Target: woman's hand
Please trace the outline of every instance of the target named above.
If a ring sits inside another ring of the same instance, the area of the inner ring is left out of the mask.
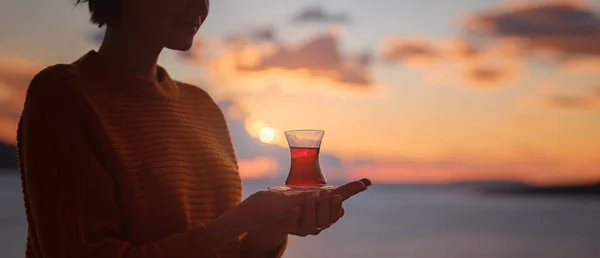
[[[311,197],[312,193],[308,194],[296,195],[301,197],[297,206],[293,207],[287,218],[276,223],[271,224],[248,233],[244,242],[246,246],[271,251],[282,243],[288,234],[299,236],[316,235],[338,221],[344,214],[344,210],[342,206],[343,201],[367,189],[372,183],[367,179],[364,179],[343,185],[332,191],[320,191],[318,198]]]
[[[242,249],[250,249],[255,248],[263,250],[265,252],[273,252],[276,248],[282,244],[288,234],[300,236],[306,236],[310,234],[314,235],[318,234],[317,230],[321,231],[326,226],[322,226],[319,230],[316,225],[326,225],[331,221],[335,222],[340,216],[334,216],[330,217],[329,214],[336,214],[334,210],[341,211],[341,196],[329,197],[331,193],[325,190],[321,192],[324,197],[318,198],[316,194],[312,193],[303,194],[305,199],[304,204],[292,208],[287,218],[277,223],[273,223],[254,231],[249,232],[246,236],[243,242]],[[317,209],[326,211],[321,212],[317,215]],[[334,204],[330,207],[324,206]],[[318,218],[322,219],[319,223]]]
[[[212,238],[214,243],[223,244],[234,238],[236,238],[247,232],[251,232],[264,227],[270,224],[276,224],[290,216],[293,207],[302,205],[304,202],[305,195],[287,195],[279,192],[271,191],[261,191],[253,194],[231,210],[225,213],[206,225],[207,234]]]
[[[263,226],[266,224],[272,224],[280,222],[290,216],[293,207],[300,206],[304,203],[307,194],[291,195],[287,195],[283,193],[274,191],[263,190],[250,195],[247,199],[240,203],[236,209],[240,210],[240,215],[252,218],[253,223],[259,226]]]
[[[341,186],[332,191],[324,190],[318,194],[313,194],[309,195],[305,203],[303,213],[293,213],[289,216],[298,216],[298,218],[289,218],[288,221],[297,221],[295,229],[292,225],[288,225],[288,228],[292,227],[290,234],[298,236],[317,235],[322,231],[328,228],[339,220],[343,216],[345,212],[342,206],[343,201],[367,189],[372,183],[367,179],[363,179],[358,181],[354,181]]]

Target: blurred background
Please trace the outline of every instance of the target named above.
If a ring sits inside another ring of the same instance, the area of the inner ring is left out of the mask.
[[[164,51],[160,62],[174,78],[197,85],[210,93],[225,113],[235,145],[246,196],[255,191],[284,183],[291,159],[283,131],[291,129],[325,129],[320,162],[329,182],[336,183],[368,177],[376,183],[370,190],[346,202],[347,216],[317,237],[291,238],[286,257],[597,257],[600,253],[600,34],[600,1],[511,1],[475,0],[434,1],[412,0],[332,0],[326,1],[212,0],[209,18],[200,30],[192,50],[185,52]],[[104,31],[90,24],[86,6],[75,6],[74,0],[34,1],[2,0],[0,11],[0,258],[23,257],[26,229],[15,149],[16,129],[29,80],[40,70],[56,63],[70,63],[100,44]]]

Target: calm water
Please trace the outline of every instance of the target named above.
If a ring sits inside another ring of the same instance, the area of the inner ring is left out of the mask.
[[[350,200],[345,204],[347,215],[335,226],[315,237],[291,238],[285,258],[314,257],[407,257],[448,258],[459,257],[490,258],[501,257],[522,258],[541,257],[553,258],[564,257],[600,257],[600,202],[585,200],[561,199],[495,198],[483,197],[465,190],[436,189],[392,186],[375,186],[367,192]],[[0,258],[23,257],[25,230],[19,179],[16,175],[0,175]],[[267,186],[268,182],[245,182],[245,195]]]

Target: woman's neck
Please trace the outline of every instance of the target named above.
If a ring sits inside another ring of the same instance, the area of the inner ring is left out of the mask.
[[[104,58],[109,65],[116,69],[134,76],[158,81],[157,74],[157,67],[158,57],[163,47],[151,44],[148,40],[134,36],[135,34],[122,30],[107,28],[104,39],[97,53]]]

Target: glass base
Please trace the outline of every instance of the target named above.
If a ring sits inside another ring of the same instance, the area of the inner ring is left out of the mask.
[[[322,190],[332,190],[336,189],[339,185],[323,185],[319,186],[276,186],[268,187],[268,190],[273,191],[284,192],[282,193],[291,194],[309,192],[318,192]]]

